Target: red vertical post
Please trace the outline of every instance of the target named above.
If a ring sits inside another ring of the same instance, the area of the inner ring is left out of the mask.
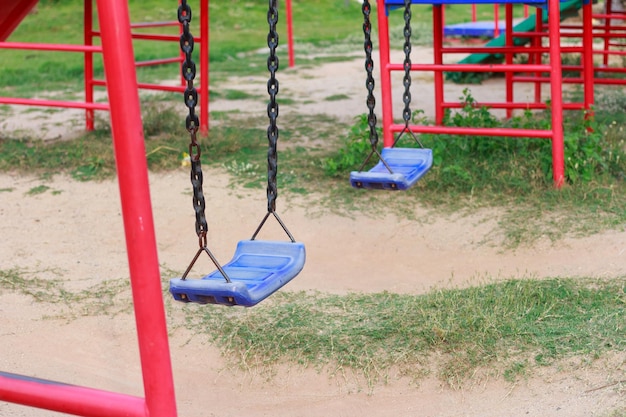
[[[97,0],[101,32],[104,63],[110,106],[113,139],[125,232],[128,259],[144,386],[147,414],[151,417],[176,417],[176,409],[173,380],[162,293],[148,178],[148,174],[133,51],[130,30],[130,21],[127,0]]]
[[[553,179],[555,187],[560,188],[564,183],[564,144],[562,83],[562,69],[560,39],[560,7],[559,0],[548,0],[548,25],[550,51],[549,55],[550,63],[550,76],[552,128],[552,151]]]
[[[94,74],[93,63],[93,52],[87,50],[84,54],[84,78],[85,100],[86,103],[94,103],[94,91],[93,78]],[[93,45],[93,7],[92,0],[84,0],[84,44],[89,46]],[[91,131],[94,129],[94,123],[95,113],[93,109],[85,109],[86,126],[86,130]]]
[[[499,36],[500,34],[499,21],[499,6],[498,4],[494,4],[494,38]]]
[[[471,6],[471,10],[472,22],[476,22],[477,20],[477,8],[476,4],[472,4]]]
[[[605,0],[605,6],[604,15],[605,13],[603,28],[603,32],[604,36],[603,43],[604,41],[603,49],[605,53],[603,55],[603,63],[604,67],[608,67],[609,63],[609,56],[608,52],[610,48],[610,43],[611,39],[609,35],[611,32],[611,21],[610,16],[612,13],[612,0]]]
[[[187,85],[185,84],[187,84],[182,71],[182,65],[183,64],[179,65],[180,73],[180,85],[184,87]],[[180,60],[181,64],[183,62],[185,58],[185,54],[184,54],[181,49],[179,53]],[[182,25],[179,25],[179,35],[182,35],[183,32]],[[179,2],[178,0],[179,7],[182,2],[179,0]]]
[[[433,22],[433,40],[434,62],[435,65],[443,65],[443,6],[440,4],[432,4]],[[444,99],[444,85],[443,73],[439,70],[435,70],[434,75],[434,91],[435,113],[435,125],[443,125],[444,111],[443,105]]]
[[[391,89],[391,76],[389,68],[390,59],[389,38],[389,30],[386,9],[384,0],[377,0],[377,16],[379,39],[380,77],[381,85],[382,113],[383,141],[384,147],[391,147],[394,141],[393,134],[390,128],[393,122],[393,107]]]
[[[539,79],[541,76],[541,72],[536,72],[535,76],[537,80],[534,84],[534,99],[535,103],[541,103],[542,99],[541,97],[542,85]],[[539,7],[536,8],[535,23],[535,32],[539,33],[543,32],[543,9]],[[542,44],[542,37],[536,36],[532,37],[531,45],[534,47],[540,47]],[[541,65],[542,52],[537,52],[532,54],[534,58],[534,64]]]
[[[209,128],[209,88],[210,84],[209,71],[210,64],[209,49],[209,0],[200,0],[200,77],[201,81],[200,88],[200,132],[204,135],[208,134]]]
[[[505,6],[505,20],[506,24],[505,35],[505,46],[511,49],[505,53],[505,65],[513,65],[513,52],[510,50],[514,48],[513,27],[513,4],[507,3]],[[513,81],[514,73],[507,71],[505,74],[505,88],[506,104],[514,103]],[[506,108],[506,117],[511,119],[513,112],[512,108]]]
[[[292,9],[292,4],[291,0],[286,0],[286,23],[287,29],[288,47],[288,51],[289,67],[295,67],[295,58],[294,47],[293,32]]]
[[[582,43],[583,49],[582,58],[583,72],[582,76],[583,80],[584,102],[584,107],[586,111],[586,117],[591,117],[593,113],[591,113],[594,102],[594,73],[593,50],[593,34],[592,11],[592,2],[590,1],[582,5],[583,18],[582,33]],[[607,5],[611,1],[607,0]]]

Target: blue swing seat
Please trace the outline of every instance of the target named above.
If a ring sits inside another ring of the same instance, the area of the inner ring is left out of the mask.
[[[249,307],[257,304],[282,287],[297,275],[303,268],[305,261],[305,248],[302,242],[289,242],[254,240],[245,240],[239,242],[232,260],[223,266],[223,270],[229,277],[232,282],[226,282],[222,274],[217,270],[200,279],[187,279],[175,278],[170,280],[170,292],[175,300],[203,304],[239,305]]]
[[[391,173],[381,160],[372,168],[368,171],[355,171],[351,172],[350,177],[351,185],[356,188],[378,189],[401,190],[405,190],[411,187],[428,172],[432,165],[433,158],[431,149],[417,148],[383,148],[381,153],[382,159],[388,164],[392,171]]]

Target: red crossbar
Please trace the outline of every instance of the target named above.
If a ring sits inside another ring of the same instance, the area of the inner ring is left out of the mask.
[[[0,372],[0,400],[28,406],[88,417],[110,417],[114,416],[135,417],[147,417],[146,406],[143,398],[100,390],[77,386],[64,384],[57,382]]]

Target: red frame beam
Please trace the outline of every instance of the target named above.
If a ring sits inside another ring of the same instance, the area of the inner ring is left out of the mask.
[[[561,187],[564,182],[563,112],[562,88],[560,30],[560,13],[558,0],[548,0],[549,16],[548,28],[549,48],[549,65],[542,65],[539,60],[533,58],[533,64],[513,64],[513,54],[520,52],[530,53],[532,58],[547,50],[536,41],[531,48],[514,45],[513,39],[514,35],[540,39],[546,36],[538,25],[538,30],[529,35],[507,31],[505,45],[501,48],[480,48],[481,53],[499,52],[505,54],[505,63],[500,65],[464,64],[443,64],[443,57],[445,53],[477,52],[477,48],[448,48],[443,46],[443,32],[444,10],[442,4],[432,4],[433,40],[433,64],[411,64],[411,71],[429,71],[434,75],[435,126],[411,125],[411,129],[417,133],[514,137],[534,137],[550,139],[552,144],[553,180],[556,187]],[[535,82],[538,91],[541,73],[549,73],[551,93],[552,128],[544,130],[505,129],[442,126],[445,109],[461,107],[457,104],[446,102],[444,98],[444,71],[467,72],[497,72],[505,74],[506,86],[506,99],[501,103],[488,103],[490,107],[506,109],[509,116],[513,109],[536,108],[546,108],[545,104],[539,103],[540,97],[537,92],[535,103],[515,103],[513,99],[513,83],[519,79],[514,76],[515,72],[534,73],[536,77],[527,77],[528,81]],[[385,0],[377,0],[380,63],[381,67],[381,84],[383,139],[383,144],[386,148],[394,145],[394,133],[401,132],[405,126],[393,123],[391,71],[404,71],[404,66],[399,63],[390,63],[389,30]],[[507,27],[513,27],[512,21],[513,7],[510,3],[505,6]],[[586,95],[584,105],[576,104],[566,106],[570,108],[588,108],[589,102]],[[585,65],[585,76],[590,73]],[[584,47],[578,50],[590,51]]]
[[[111,122],[125,233],[131,285],[143,379],[145,399],[138,397],[21,376],[16,374],[0,373],[0,400],[67,413],[89,417],[173,417],[177,415],[170,355],[150,195],[137,81],[135,70],[127,0],[97,0],[101,30],[105,73],[110,103]]]
[[[134,69],[134,59],[127,0],[97,0],[98,12],[102,34],[104,65],[109,96],[113,138],[120,193],[133,298],[147,410],[150,417],[176,417],[176,408],[170,355],[162,294],[161,282],[149,188],[148,172],[136,75]]]
[[[114,416],[135,417],[147,417],[145,402],[143,398],[77,386],[64,384],[57,382],[2,372],[0,372],[0,400],[75,415],[90,417],[110,417]]]

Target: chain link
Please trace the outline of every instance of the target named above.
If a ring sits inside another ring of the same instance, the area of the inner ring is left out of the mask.
[[[269,145],[267,157],[268,163],[268,183],[267,188],[268,208],[268,212],[275,212],[276,208],[277,188],[277,144],[279,133],[277,125],[277,119],[279,111],[279,107],[276,99],[279,89],[279,84],[276,78],[276,72],[279,66],[279,60],[276,51],[278,44],[278,35],[276,27],[278,20],[278,13],[277,0],[269,0],[269,7],[267,17],[269,28],[267,42],[269,49],[269,55],[267,61],[267,67],[270,73],[270,77],[267,84],[267,88],[270,98],[267,108],[267,112],[269,119],[269,125],[267,131],[267,136]]]
[[[366,102],[369,110],[368,119],[368,124],[370,131],[370,143],[373,151],[377,149],[378,139],[378,134],[376,129],[377,119],[374,111],[376,102],[374,94],[375,81],[373,75],[374,63],[372,57],[373,46],[371,36],[371,31],[372,29],[370,17],[371,11],[371,5],[369,0],[364,0],[362,6],[362,12],[364,17],[363,30],[365,39],[364,42],[364,50],[366,55],[365,64],[365,68],[367,73],[366,86],[368,93]]]
[[[412,48],[411,41],[411,36],[412,32],[411,25],[411,0],[405,0],[404,21],[405,21],[404,32],[405,43],[403,48],[405,55],[403,67],[404,67],[404,76],[403,80],[404,88],[403,101],[405,106],[403,112],[403,118],[405,122],[405,128],[408,128],[411,118],[411,108],[410,110],[411,96],[410,90],[411,84],[411,77],[410,73],[411,69],[411,61],[410,56]]]
[[[178,10],[178,20],[182,26],[182,33],[180,37],[180,47],[185,57],[182,66],[182,74],[187,83],[186,89],[184,93],[184,101],[189,111],[185,121],[186,128],[190,135],[189,152],[191,164],[190,174],[193,191],[193,203],[196,219],[195,227],[199,240],[200,248],[206,246],[206,237],[208,227],[205,214],[205,209],[206,205],[202,187],[203,183],[203,175],[201,165],[201,149],[197,139],[197,133],[199,128],[200,122],[195,110],[198,100],[198,93],[194,85],[194,80],[196,76],[196,65],[192,57],[194,46],[194,39],[189,28],[192,16],[191,9],[186,0],[182,0]]]

